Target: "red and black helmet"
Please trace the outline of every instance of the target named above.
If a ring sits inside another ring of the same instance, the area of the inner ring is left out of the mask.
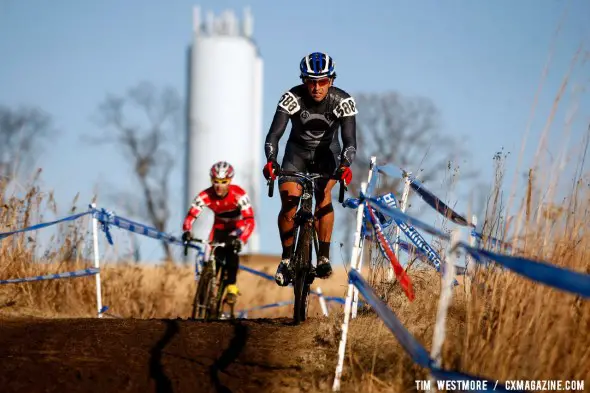
[[[224,161],[219,161],[212,166],[210,170],[210,177],[213,179],[232,179],[234,176],[234,168],[228,162]]]

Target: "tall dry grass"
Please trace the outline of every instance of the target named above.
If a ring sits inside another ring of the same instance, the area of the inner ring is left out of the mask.
[[[196,284],[193,266],[175,265],[166,263],[143,265],[134,263],[101,261],[101,284],[103,305],[108,306],[107,316],[129,318],[189,318]],[[79,270],[93,266],[91,234],[88,230],[90,215],[79,219],[36,231],[20,233],[3,239],[0,244],[0,279],[20,278]],[[0,285],[0,317],[96,317],[96,285],[94,276]],[[46,221],[44,212],[50,211],[57,215],[57,207],[51,194],[44,193],[36,183],[36,177],[23,195],[7,194],[6,183],[0,183],[0,199],[2,206],[0,213],[0,232],[12,231]],[[275,302],[293,300],[292,288],[280,288],[273,282],[240,270],[238,277],[238,285],[241,291],[237,307],[238,311]],[[346,291],[346,273],[342,270],[336,270],[333,278],[327,281],[316,281],[312,289],[320,285],[324,294],[328,296],[343,296]],[[293,306],[287,305],[282,307],[251,311],[247,314],[249,318],[268,317],[291,317]],[[266,273],[273,275],[277,265],[259,263],[255,258],[244,258],[248,266]],[[312,296],[309,310],[311,316],[322,315],[318,297]],[[53,233],[44,246],[37,235],[46,231]],[[80,212],[73,206],[67,213],[74,214]],[[329,304],[331,311],[342,306]],[[100,241],[106,241],[100,233]]]

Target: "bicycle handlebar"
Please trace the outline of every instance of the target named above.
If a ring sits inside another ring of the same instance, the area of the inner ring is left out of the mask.
[[[344,193],[347,188],[344,184],[344,181],[334,175],[329,175],[314,173],[309,173],[294,171],[287,171],[279,170],[276,174],[277,177],[289,176],[293,176],[300,177],[307,179],[318,179],[316,178],[339,180],[340,187],[339,188],[339,197],[338,199],[339,203],[343,203],[344,199]],[[268,195],[269,197],[273,197],[274,193],[274,179],[270,178],[267,183],[269,188]]]
[[[186,256],[188,251],[188,247],[190,243],[207,244],[213,248],[221,247],[225,247],[227,243],[223,242],[212,242],[196,238],[190,238],[188,241],[184,242],[184,255]]]

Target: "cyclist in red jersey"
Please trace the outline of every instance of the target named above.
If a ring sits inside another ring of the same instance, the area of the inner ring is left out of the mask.
[[[227,247],[215,249],[215,257],[226,261],[227,278],[226,282],[227,286],[225,302],[230,304],[235,302],[239,292],[236,284],[239,265],[239,253],[247,242],[255,227],[254,212],[247,193],[239,186],[231,183],[234,173],[233,167],[225,161],[220,161],[212,166],[210,172],[212,186],[199,193],[195,198],[184,220],[183,227],[183,241],[190,239],[190,233],[193,224],[206,206],[215,213],[213,228],[210,233],[209,240],[216,242],[225,242]]]

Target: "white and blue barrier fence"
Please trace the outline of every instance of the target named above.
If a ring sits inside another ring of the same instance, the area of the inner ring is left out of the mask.
[[[183,246],[182,240],[171,235],[161,232],[154,228],[129,220],[104,209],[96,211],[98,221],[102,224],[102,229],[110,245],[114,245],[110,229],[110,224],[132,232],[159,240],[167,241],[172,244]],[[202,245],[189,244],[190,247],[196,249],[198,256],[195,265],[195,277],[198,278],[199,272],[198,265],[204,263],[203,258],[206,253]],[[274,282],[274,276],[240,264],[239,269],[267,280]],[[291,303],[277,302],[249,309],[238,311],[238,315],[247,316],[249,311],[278,307],[290,304]],[[326,317],[328,314],[328,308],[326,304],[326,299],[321,292],[321,288],[317,286],[317,290],[311,290],[310,293],[317,296],[323,313]]]
[[[100,319],[109,308],[102,305],[101,281],[100,274],[100,269],[98,255],[98,235],[95,205],[91,205],[88,211],[76,214],[50,222],[38,224],[12,231],[0,233],[0,241],[10,236],[17,234],[41,229],[68,221],[73,221],[78,219],[87,215],[93,215],[92,223],[93,239],[94,266],[91,268],[75,271],[21,278],[15,278],[0,280],[0,285],[5,284],[14,284],[26,282],[31,282],[69,278],[75,278],[95,275],[96,289],[97,311],[97,315]]]
[[[451,251],[462,248],[473,258],[474,262],[486,265],[490,260],[520,275],[536,282],[590,299],[590,275],[577,272],[544,262],[492,252],[474,245],[482,236],[473,229],[470,234],[472,239],[471,245],[460,241],[457,229],[452,236],[401,211],[396,205],[394,198],[374,197],[372,193],[375,187],[377,177],[371,174],[378,173],[394,176],[409,177],[406,172],[390,164],[379,166],[375,166],[375,157],[371,158],[369,181],[362,184],[359,198],[349,198],[342,206],[357,209],[357,223],[349,275],[349,291],[345,302],[344,319],[341,330],[342,334],[339,349],[339,357],[335,372],[333,391],[339,391],[352,304],[352,286],[360,292],[416,363],[429,369],[433,378],[443,380],[463,381],[467,391],[482,391],[483,383],[493,385],[493,389],[502,391],[503,387],[484,379],[453,371],[449,372],[441,369],[438,364],[405,328],[385,303],[379,300],[373,290],[362,278],[357,258],[366,236],[364,222],[371,222],[382,253],[394,266],[396,257],[387,252],[391,247],[391,242],[378,233],[382,228],[381,221],[387,222],[389,216],[415,245],[434,264],[433,259],[438,256],[430,253],[422,237],[411,236],[418,231],[407,231],[414,226],[442,239],[452,240]],[[432,207],[455,224],[474,228],[475,226],[445,204],[415,178],[410,178],[410,186]],[[442,347],[441,334],[444,341],[444,326],[440,334],[440,325],[444,325],[444,320],[450,301],[450,291],[446,287],[442,289],[446,298],[440,302],[439,315],[443,315],[442,321],[437,319],[437,346]],[[439,267],[442,261],[442,272],[454,273],[454,260],[451,268],[445,268],[446,262],[438,259]],[[492,242],[506,248],[511,248],[507,243],[491,238]],[[449,276],[448,285],[451,281]]]
[[[98,223],[105,235],[109,244],[114,245],[113,238],[110,229],[112,225],[131,232],[184,247],[182,240],[169,234],[159,231],[152,227],[119,216],[103,208],[98,210],[95,205],[90,205],[88,211],[76,214],[53,221],[34,225],[24,228],[8,232],[0,233],[0,241],[15,234],[42,229],[68,221],[74,221],[87,215],[92,215],[93,248],[94,266],[90,268],[74,271],[20,278],[13,278],[0,280],[0,284],[12,284],[69,278],[84,277],[94,275],[96,280],[97,317],[101,318],[109,308],[102,305],[102,298],[98,241]],[[319,287],[309,292],[318,297],[324,315],[328,316],[328,308],[326,302],[344,303],[344,299],[332,297],[324,297]],[[240,264],[240,269],[270,281],[274,281],[274,277],[268,274]],[[289,304],[284,302],[278,302],[241,311],[242,315],[247,315],[248,311],[277,307]],[[189,246],[202,256],[206,253],[199,245],[190,244]]]
[[[98,273],[100,269],[92,268],[87,269],[69,272],[60,273],[34,276],[30,277],[0,280],[0,284],[13,284],[18,283],[39,281],[65,278],[82,277],[94,275]]]

